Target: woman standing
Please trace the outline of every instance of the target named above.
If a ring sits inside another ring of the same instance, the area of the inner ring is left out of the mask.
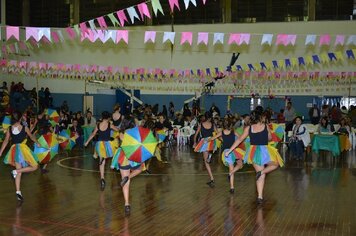
[[[234,142],[238,137],[238,136],[233,129],[233,126],[231,120],[227,117],[224,121],[223,126],[223,130],[209,140],[214,140],[220,137],[222,138],[222,142],[223,142],[221,150],[223,151],[223,163],[227,166],[229,167],[229,172],[228,177],[230,184],[230,193],[233,194],[234,192],[234,173],[243,167],[243,165],[242,160],[243,154],[237,158],[236,157],[236,156],[231,153],[229,157],[225,157],[224,153],[232,146]]]
[[[310,142],[310,136],[306,126],[302,123],[302,119],[299,115],[295,120],[295,123],[292,130],[293,133],[291,138],[290,139],[290,146],[292,155],[298,160],[303,160],[303,158],[304,148],[308,146]]]
[[[120,105],[119,104],[115,105],[113,114],[112,115],[113,125],[119,129],[119,130],[123,130],[124,129],[120,126],[122,126],[122,122],[124,118],[124,116],[120,113],[121,109]]]
[[[102,118],[101,122],[99,122],[85,144],[86,147],[92,139],[93,139],[96,134],[98,134],[98,140],[95,146],[95,151],[99,157],[99,161],[100,179],[101,177],[100,183],[101,189],[104,190],[105,186],[105,182],[104,175],[106,159],[109,158],[113,157],[114,153],[114,149],[113,145],[110,141],[111,135],[111,130],[118,131],[118,128],[110,124],[110,113],[106,111],[105,110],[102,114]]]
[[[251,114],[251,121],[252,125],[245,128],[243,134],[239,137],[225,154],[227,156],[242,142],[248,135],[250,138],[250,147],[246,151],[244,158],[244,163],[252,164],[256,172],[256,184],[258,196],[257,201],[258,205],[263,203],[263,191],[265,183],[265,175],[273,171],[279,167],[277,166],[283,166],[283,161],[276,148],[268,145],[268,141],[271,140],[271,133],[267,125],[262,122],[262,116],[260,112],[254,111]]]
[[[211,152],[215,151],[216,147],[214,142],[216,142],[216,140],[210,141],[208,141],[209,137],[213,137],[213,132],[215,131],[215,127],[212,122],[212,118],[210,112],[206,112],[204,116],[204,119],[201,124],[198,125],[198,127],[197,131],[194,136],[194,143],[193,147],[195,148],[194,152],[201,152],[203,153],[204,163],[210,178],[210,181],[206,184],[210,186],[209,187],[213,188],[215,185],[214,178],[210,166],[212,154],[209,152]],[[202,138],[198,144],[197,143],[197,138],[198,134],[200,134]]]
[[[22,173],[32,172],[37,170],[38,164],[38,159],[25,142],[27,136],[31,138],[38,146],[40,145],[35,137],[31,133],[28,127],[21,125],[21,118],[22,116],[20,112],[14,112],[12,115],[12,124],[9,128],[4,141],[1,147],[0,152],[0,156],[1,156],[8,143],[10,138],[13,143],[4,159],[4,163],[9,164],[15,167],[16,169],[11,171],[11,174],[15,180],[16,190],[16,195],[19,202],[24,200],[20,189],[21,179]]]

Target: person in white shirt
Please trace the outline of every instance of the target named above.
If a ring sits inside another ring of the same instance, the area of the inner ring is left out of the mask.
[[[295,118],[295,123],[293,126],[292,131],[293,133],[291,138],[290,139],[290,149],[293,156],[298,160],[303,160],[303,158],[304,148],[308,146],[310,142],[310,136],[306,126],[302,123],[302,118],[299,116]]]
[[[96,120],[93,116],[91,111],[87,111],[85,119],[85,125],[87,126],[91,126],[95,127],[96,125]]]

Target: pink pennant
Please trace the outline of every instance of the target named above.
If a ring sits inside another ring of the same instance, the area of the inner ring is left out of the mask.
[[[338,45],[339,45],[343,46],[344,44],[345,39],[345,35],[337,35],[336,38],[335,42],[335,46]]]
[[[278,36],[277,34],[276,45],[285,45],[285,47],[288,43],[287,44],[288,35],[284,34],[279,34]]]
[[[208,44],[208,40],[209,36],[207,32],[198,32],[198,35],[197,44],[204,43],[206,45]]]
[[[186,42],[187,42],[191,45],[192,45],[193,35],[193,33],[191,32],[182,32],[181,35],[181,40],[180,44],[182,45],[183,44]]]
[[[47,69],[47,63],[40,62],[38,63],[39,69]]]
[[[231,33],[228,41],[228,44],[231,45],[232,43],[239,44],[240,38],[240,34],[236,34],[232,33],[232,35]]]
[[[98,66],[96,65],[92,65],[89,67],[89,71],[92,72],[97,72],[98,70]]]
[[[12,36],[19,41],[19,27],[13,26],[7,26],[6,29],[6,39],[9,40]]]
[[[30,62],[29,65],[29,69],[36,68],[37,68],[37,62]]]
[[[320,47],[322,45],[329,45],[330,43],[331,38],[330,35],[322,35],[321,34],[319,43]]]
[[[80,22],[79,26],[81,30],[82,33],[86,33],[88,30],[88,28],[85,22],[81,23]]]
[[[98,16],[97,20],[99,24],[100,28],[102,28],[106,29],[107,27],[107,25],[103,16],[99,17]]]
[[[128,32],[128,30],[117,30],[117,32],[116,43],[120,42],[122,40],[128,44],[129,37]]]
[[[58,70],[62,70],[65,69],[65,65],[62,63],[58,63],[57,66]]]
[[[294,46],[295,45],[297,36],[295,35],[287,35],[287,40],[285,45],[286,45],[290,44]]]
[[[27,64],[27,62],[25,61],[20,61],[19,63],[19,67],[22,68],[26,68]]]
[[[179,8],[178,0],[169,0],[169,3],[171,11],[172,13],[174,11],[174,7],[176,6],[180,12],[180,6]]]
[[[127,18],[125,14],[124,10],[120,10],[116,13],[120,22],[121,27],[123,27],[125,23],[125,21],[128,22]]]
[[[73,40],[76,36],[76,34],[74,30],[75,29],[70,28],[72,27],[68,27],[67,26],[66,31],[68,34],[69,38]]]
[[[29,40],[31,37],[37,41],[39,40],[38,37],[38,28],[30,27],[26,27],[26,40]]]
[[[250,41],[250,39],[251,35],[247,33],[242,33],[244,34],[240,34],[240,40],[238,44],[239,45],[243,44],[244,43],[248,45],[249,45]]]
[[[207,0],[202,0],[204,5],[205,5]]]
[[[89,29],[85,32],[82,31],[81,34],[81,41],[85,41],[83,40],[87,39],[91,42],[94,42],[96,40],[93,30]]]
[[[146,17],[151,18],[151,16],[148,8],[146,3],[144,2],[142,3],[137,5],[137,7],[140,13],[142,21],[144,18],[144,16],[148,16]]]
[[[58,33],[55,31],[51,31],[51,36],[53,40],[54,43],[58,43],[60,41]]]
[[[94,35],[94,41],[97,41],[95,40],[100,39],[102,43],[103,42],[104,44],[105,40],[105,32],[102,30],[97,30],[95,34]]]
[[[156,31],[146,31],[145,34],[144,43],[148,42],[150,39],[154,44],[156,36]]]

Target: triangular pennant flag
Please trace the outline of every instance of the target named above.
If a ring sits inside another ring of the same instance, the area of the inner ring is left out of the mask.
[[[356,45],[356,35],[350,35],[348,39],[346,44],[349,45],[353,45],[351,44]]]
[[[101,28],[102,28],[106,29],[107,27],[106,21],[105,20],[103,16],[96,18],[97,21],[100,27]]]
[[[144,19],[144,15],[145,16],[149,18],[151,18],[151,16],[148,8],[146,3],[144,2],[142,3],[137,5],[137,7],[140,13],[142,21]]]
[[[94,19],[93,19],[89,21],[88,21],[90,28],[92,31],[96,30],[96,25],[95,27]]]
[[[189,6],[189,4],[191,1],[194,6],[197,6],[196,1],[196,0],[184,0],[185,8],[186,10]]]
[[[296,58],[291,58],[291,65],[292,67],[296,67],[298,64],[298,59]]]
[[[318,36],[315,35],[308,35],[306,36],[305,45],[315,45],[316,41],[316,37]]]
[[[58,30],[56,31],[60,41],[63,42],[64,42],[64,38],[61,30]]]
[[[89,31],[88,26],[87,28],[86,22],[83,22],[79,24],[80,29],[82,33],[85,33]]]
[[[77,24],[73,26],[73,28],[76,34],[77,37],[78,35],[79,37],[80,33],[79,25]]]
[[[278,68],[279,66],[278,67],[278,62],[274,60],[272,62],[274,68]]]
[[[117,32],[113,30],[107,30],[104,35],[104,41],[103,41],[104,43],[108,41],[110,38],[115,44],[116,42],[116,40]]]
[[[300,65],[305,65],[305,62],[303,57],[298,57],[299,66]]]
[[[244,42],[247,46],[248,44],[249,46],[250,40],[251,35],[248,33],[242,33],[244,34],[240,34],[240,40],[238,44],[239,45],[243,44]]]
[[[191,32],[182,32],[181,35],[181,39],[180,43],[181,45],[185,43],[186,42],[187,42],[191,45],[192,45],[193,35],[193,33]]]
[[[155,16],[157,16],[158,10],[160,11],[163,16],[164,14],[164,13],[161,5],[159,0],[151,0],[152,8],[154,12]]]
[[[345,35],[337,35],[335,41],[335,45],[334,43],[335,46],[339,45],[343,46],[345,41]]]
[[[13,37],[17,40],[19,40],[19,27],[13,26],[6,26],[6,39],[8,40],[12,37]]]
[[[276,45],[284,45],[286,46],[288,42],[287,43],[288,35],[284,34],[279,34],[278,36],[277,34]]]
[[[120,26],[123,27],[124,27],[125,23],[125,21],[128,22],[126,15],[124,11],[125,10],[120,10],[116,13],[120,22]]]
[[[306,56],[305,59],[306,65],[311,65],[315,62],[313,62],[313,57],[311,56]]]
[[[107,15],[109,18],[113,26],[121,25],[122,27],[123,25],[122,26],[120,21],[120,25],[119,22],[115,16],[114,17],[114,13],[111,13]],[[126,17],[124,14],[126,21],[127,21]]]
[[[147,43],[149,41],[153,42],[154,44],[156,36],[156,31],[146,31],[145,34],[144,43]]]
[[[297,35],[293,34],[295,35],[287,35],[287,43],[286,41],[287,45],[290,44],[294,46],[296,42]]]
[[[60,41],[58,33],[57,32],[59,31],[52,31],[51,34],[52,39],[54,43],[58,43]]]
[[[321,35],[320,38],[319,43],[320,47],[322,45],[330,45],[330,41],[331,39],[330,35],[326,34],[327,35]]]
[[[270,45],[271,46],[272,44],[273,34],[263,34],[261,42],[261,45],[266,44]]]
[[[330,52],[329,54],[326,53],[321,53],[320,55],[320,59],[321,63],[328,63],[329,61],[329,57],[331,62],[333,59],[332,59],[333,57]],[[337,59],[335,58],[334,58],[335,60]]]
[[[204,5],[205,5],[207,0],[202,0]]]
[[[163,39],[163,43],[164,43],[168,40],[173,44],[174,44],[175,34],[175,32],[164,32]]]
[[[51,40],[51,32],[50,28],[39,28],[38,31],[38,41],[42,39],[42,37],[46,37],[49,40]]]
[[[355,59],[355,53],[354,55],[353,50],[347,50],[346,52],[348,59],[352,59],[350,58]]]
[[[178,0],[169,0],[169,3],[171,11],[172,13],[174,11],[174,7],[177,7],[180,12],[180,6],[179,8]]]
[[[228,44],[231,45],[232,43],[239,44],[240,40],[240,34],[232,33],[231,32],[228,42]]]
[[[207,45],[208,43],[209,34],[206,32],[198,32],[197,44],[203,43],[203,44]]]
[[[218,44],[216,43],[220,43],[223,44],[224,42],[224,33],[214,33],[213,45]]]
[[[342,52],[335,52],[335,56],[337,60],[342,61],[344,60],[344,57]]]
[[[26,41],[30,39],[31,37],[37,41],[39,41],[38,34],[38,28],[32,27],[26,27]]]
[[[138,18],[136,19],[141,20],[138,15],[134,7],[133,6],[126,9],[130,18],[132,24],[134,24],[135,18]]]
[[[118,43],[122,40],[128,44],[129,37],[128,30],[117,30],[116,43]]]
[[[291,63],[290,59],[285,59],[285,66],[286,68],[291,67]]]

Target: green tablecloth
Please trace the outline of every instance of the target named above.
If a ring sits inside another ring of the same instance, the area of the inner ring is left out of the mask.
[[[340,155],[340,141],[338,136],[334,135],[323,135],[315,134],[312,141],[312,150],[317,153],[320,151],[318,150],[326,150],[332,152],[333,156],[335,157]]]
[[[84,135],[84,143],[86,142],[93,131],[95,127],[91,126],[82,126],[83,131]]]

